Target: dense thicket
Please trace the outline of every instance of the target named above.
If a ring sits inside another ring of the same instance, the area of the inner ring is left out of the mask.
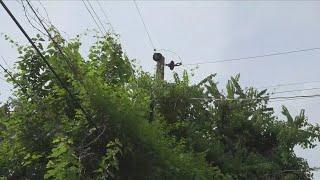
[[[149,74],[136,67],[123,52],[120,43],[111,35],[97,37],[97,41],[91,48],[87,58],[82,57],[79,51],[81,44],[79,37],[66,41],[56,31],[51,30],[65,55],[61,54],[53,43],[45,40],[39,35],[33,39],[68,88],[76,98],[72,99],[62,87],[53,74],[30,46],[18,44],[11,41],[20,54],[13,80],[8,76],[8,80],[15,85],[14,97],[2,106],[0,121],[0,176],[5,179],[155,179],[310,179],[312,175],[309,166],[305,160],[296,156],[293,149],[297,144],[307,148],[314,148],[314,140],[320,140],[320,127],[309,124],[303,110],[298,116],[292,117],[284,106],[283,113],[287,119],[275,118],[273,109],[268,106],[268,95],[265,90],[259,91],[253,88],[242,89],[239,84],[239,75],[229,80],[224,92],[219,90],[214,79],[215,75],[211,75],[196,85],[190,83],[186,71],[181,78],[175,73],[173,83],[159,81]],[[81,102],[88,115],[84,114],[74,102]]]

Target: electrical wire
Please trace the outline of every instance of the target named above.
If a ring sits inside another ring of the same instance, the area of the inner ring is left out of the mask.
[[[237,101],[241,100],[243,101],[260,100],[286,100],[302,98],[313,98],[320,97],[320,94],[314,94],[312,95],[307,95],[291,96],[286,96],[270,97],[254,98],[230,98],[218,99],[214,99],[214,97],[207,97],[193,98],[189,98],[195,100],[200,100],[211,99],[215,101]]]
[[[42,21],[48,26],[52,24],[47,12],[47,11],[43,5],[40,1],[41,0],[38,0],[38,1],[42,7],[45,13],[46,13],[47,19],[43,16],[41,14],[38,9],[37,7],[35,10],[35,11],[39,13],[39,17],[40,16]],[[35,19],[33,16],[32,18],[37,24],[41,26]],[[22,5],[23,3],[23,2],[26,0],[21,0]],[[30,1],[29,2],[32,6],[32,3]]]
[[[36,27],[31,21],[29,17],[30,16],[32,20],[36,23],[38,24],[36,25],[42,26],[29,12],[26,8],[24,4],[24,1],[26,0],[16,0],[18,3],[22,5],[24,12],[26,18],[31,26],[36,29],[43,35],[46,37],[48,37],[48,35],[44,32]],[[41,17],[41,21],[47,26],[50,27],[54,27],[51,20],[45,7],[41,2],[42,1],[38,0],[38,2],[43,9],[46,15],[46,19],[44,16],[43,17],[37,8],[35,10],[39,15]],[[60,31],[62,32],[70,39],[69,35],[65,32],[61,30]],[[31,1],[29,1],[32,6],[33,6]]]
[[[144,20],[141,12],[136,2],[136,0],[133,0],[134,4],[139,15],[142,22],[147,35],[149,40],[150,44],[154,50],[155,52],[156,50],[156,48],[152,40],[151,36],[149,32],[146,24]]]
[[[51,24],[52,24],[52,22],[47,11],[45,7],[42,3],[41,0],[38,0],[38,2],[44,11],[46,15],[48,23]],[[44,19],[45,19],[43,16],[41,17]]]
[[[95,1],[97,2],[99,7],[102,12],[110,27],[113,34],[115,34],[115,31],[113,26],[110,20],[110,19],[105,11],[102,6],[100,2],[101,1]]]
[[[20,88],[24,95],[26,95],[27,99],[28,100],[32,98],[35,98],[37,103],[39,103],[40,109],[41,109],[45,106],[43,101],[39,100],[42,99],[36,94],[29,94],[27,88],[21,85],[18,81],[12,74],[11,72],[2,65],[0,64],[1,69],[3,69],[3,70],[17,86],[20,87]],[[7,66],[7,68],[11,69],[10,67],[4,58],[1,56],[2,59]],[[8,81],[1,78],[0,79],[1,79],[8,83]],[[1,71],[0,73],[3,74]],[[12,69],[11,71],[13,71]]]
[[[301,52],[312,51],[320,50],[320,48],[316,47],[314,48],[304,49],[289,51],[273,53],[266,54],[254,56],[243,57],[237,58],[227,59],[215,60],[211,61],[207,61],[195,63],[184,64],[185,66],[194,65],[210,64],[219,63],[227,62],[240,61],[252,59],[256,59],[266,57],[273,56],[277,56],[287,54],[297,53]]]
[[[55,41],[53,37],[49,31],[43,23],[42,19],[40,18],[38,14],[33,7],[29,0],[26,0],[27,3],[30,8],[38,20],[42,27],[45,31],[47,34],[47,35],[51,41],[52,41],[54,45],[58,50],[60,54],[64,57],[63,59],[65,60],[71,71],[72,73],[73,71],[73,69],[71,64],[72,62],[72,60],[64,54],[64,53],[57,42]]]
[[[27,11],[26,7],[23,0],[21,0],[21,3],[19,0],[15,0],[20,4],[21,4],[24,12],[24,14],[29,24],[40,33],[45,36],[48,36],[34,24],[33,23],[31,20],[31,19],[35,21],[33,22],[36,22],[39,26],[39,23],[34,19],[35,18],[31,16],[29,12],[30,11]],[[30,20],[29,15],[31,18]]]
[[[320,81],[320,80],[314,80],[316,81],[311,81],[297,82],[285,83],[275,84],[277,85],[264,86],[258,87],[258,89],[271,88],[282,87],[289,86],[300,85],[304,84],[319,83]]]
[[[7,71],[9,70],[7,69],[1,64],[0,65],[1,69],[10,77],[13,82],[19,86],[23,93],[27,95],[28,98],[32,97],[27,93],[27,91],[14,77],[11,73],[12,72]],[[7,64],[4,58],[2,57],[4,56],[1,56],[2,60],[6,63],[4,64]]]
[[[0,78],[3,82],[8,83],[6,79],[4,78],[2,78],[6,76],[3,72],[0,71],[0,73],[3,77],[1,77]],[[3,69],[2,66],[1,69]]]
[[[82,0],[83,4],[84,4],[86,9],[89,13],[95,24],[98,28],[102,35],[103,34],[104,34],[101,28],[94,17],[92,13],[89,9],[84,0]]]
[[[314,88],[312,88],[300,89],[289,90],[283,91],[279,91],[273,92],[270,94],[280,94],[284,93],[297,92],[307,91],[314,90],[319,90],[320,88],[318,87]]]
[[[64,83],[54,69],[43,55],[27,33],[21,25],[2,0],[0,0],[0,3],[2,6],[6,11],[10,17],[18,27],[19,29],[27,39],[31,45],[35,50],[40,57],[42,59],[49,69],[53,74],[60,84],[63,89],[65,89],[65,90],[72,100],[73,104],[81,110],[84,114],[89,122],[90,123],[97,129],[98,129],[94,122],[91,119],[89,115],[86,110],[82,107],[81,103],[77,101],[73,94]]]
[[[11,70],[12,73],[13,71],[13,70],[9,65],[5,59],[4,60],[3,56],[1,56],[2,59],[9,70]]]
[[[70,69],[73,74],[73,69],[71,64],[72,60],[67,56],[65,54],[59,45],[54,39],[47,28],[45,26],[42,21],[33,7],[30,3],[29,0],[26,0],[30,8],[35,15],[38,20],[42,26],[43,28],[46,32],[51,40],[54,44],[55,46],[63,57],[67,63]],[[97,129],[97,127],[95,123],[94,124],[91,118],[88,114],[83,107],[82,107],[80,102],[78,102],[79,106],[79,107],[87,117],[87,118],[91,124],[92,123]]]
[[[169,52],[173,54],[178,57],[181,63],[182,63],[182,59],[179,55],[179,54],[174,51],[173,51],[169,49],[157,49],[157,51],[161,52],[161,51],[165,52]]]
[[[89,5],[91,9],[97,18],[98,22],[99,22],[105,33],[106,35],[108,31],[106,30],[100,18],[94,9],[90,1],[88,0],[87,1],[87,2]]]
[[[8,83],[7,80],[1,77],[0,76],[0,80],[1,80],[6,83]],[[4,77],[4,75],[1,71],[0,74],[2,74]]]
[[[268,101],[271,103],[277,102],[292,101],[306,100],[310,100],[308,101],[312,100],[316,100],[317,99],[307,98],[297,98],[293,99],[284,99],[272,100]]]
[[[46,15],[46,19],[44,16],[43,17],[37,8],[35,8],[35,10],[41,18],[41,21],[48,27],[54,27],[56,29],[52,23],[51,19],[50,18],[46,8],[45,7],[41,2],[41,0],[38,0],[38,2],[42,8]],[[65,34],[68,38],[69,40],[70,38],[70,37],[65,31],[61,30],[58,30],[61,32]],[[32,18],[38,25],[42,26],[39,22],[32,17]],[[44,33],[42,34],[47,37],[48,37],[48,35]],[[29,1],[32,6],[33,6],[31,1]],[[19,0],[15,0],[18,1],[20,4]],[[20,0],[23,1],[25,0]],[[28,14],[30,15],[29,12]]]

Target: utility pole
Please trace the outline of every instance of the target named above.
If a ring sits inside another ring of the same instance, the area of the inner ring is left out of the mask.
[[[155,52],[153,55],[153,60],[156,61],[156,80],[160,80],[161,83],[165,82],[164,81],[164,67],[167,66],[172,70],[177,66],[181,66],[182,65],[181,61],[180,63],[176,63],[173,61],[172,60],[169,64],[165,64],[165,57],[160,53]],[[151,123],[154,119],[155,110],[156,102],[154,92],[152,89],[151,93],[150,112],[149,116],[149,120]]]
[[[154,53],[153,58],[153,60],[157,62],[156,67],[156,79],[159,79],[163,81],[164,79],[164,71],[165,61],[165,57],[160,53]]]
[[[153,55],[153,60],[156,61],[156,80],[160,80],[162,83],[164,80],[164,72],[165,60],[164,56],[160,53],[156,53],[156,51]],[[154,90],[150,90],[152,91],[151,92],[150,99],[151,97],[150,106],[149,104],[150,108],[149,121],[152,122],[154,120],[155,112],[156,101],[155,98]],[[151,88],[153,89],[155,87]]]
[[[156,79],[162,79],[160,80],[164,81],[164,66],[167,66],[171,69],[169,70],[173,70],[176,66],[180,66],[182,65],[181,61],[180,63],[176,63],[173,61],[169,62],[171,63],[165,64],[165,58],[161,53],[157,53],[155,52],[153,56],[153,60],[157,62],[156,69]]]

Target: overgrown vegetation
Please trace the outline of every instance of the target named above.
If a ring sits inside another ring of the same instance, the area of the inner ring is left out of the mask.
[[[273,109],[268,106],[268,95],[265,90],[259,91],[253,88],[242,89],[239,84],[239,76],[233,77],[228,81],[224,94],[218,89],[214,74],[209,76],[198,84],[190,84],[187,71],[180,77],[174,73],[174,83],[157,81],[153,76],[137,67],[124,53],[118,41],[111,35],[97,38],[97,42],[91,47],[88,58],[83,58],[79,52],[81,44],[79,36],[66,42],[57,31],[50,30],[70,61],[67,61],[54,44],[45,40],[39,35],[33,39],[68,88],[88,113],[88,117],[79,109],[32,47],[27,45],[20,45],[10,40],[20,54],[14,79],[7,77],[9,82],[13,83],[15,88],[14,97],[1,106],[0,127],[0,176],[5,179],[310,179],[312,175],[311,170],[306,161],[295,154],[293,149],[297,144],[307,148],[314,148],[316,140],[320,138],[320,126],[309,124],[303,110],[294,118],[284,106],[283,113],[287,119],[279,119],[275,117]],[[151,112],[150,104],[154,104],[154,112]]]

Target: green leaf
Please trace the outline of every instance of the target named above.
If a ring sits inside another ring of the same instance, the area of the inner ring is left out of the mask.
[[[282,106],[282,114],[286,116],[287,118],[288,123],[291,124],[293,123],[293,119],[288,110],[285,106]]]

